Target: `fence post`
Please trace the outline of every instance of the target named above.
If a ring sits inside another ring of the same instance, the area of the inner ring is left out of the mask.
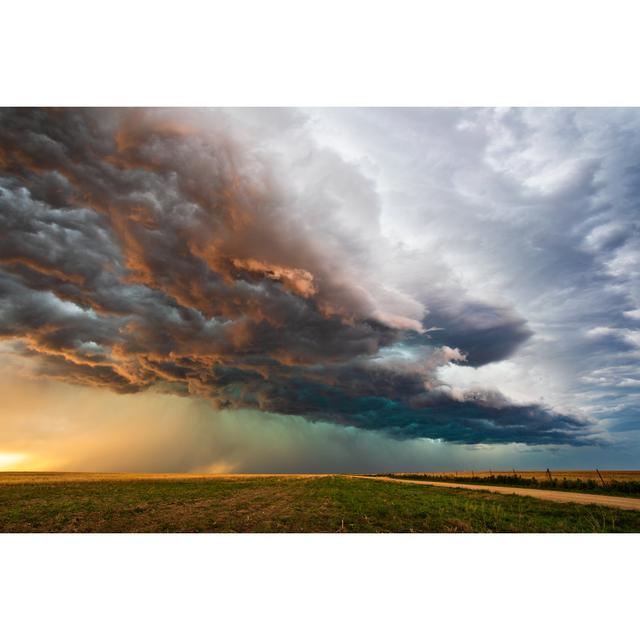
[[[596,471],[599,477],[603,487],[606,486],[605,482],[599,470],[596,467]]]

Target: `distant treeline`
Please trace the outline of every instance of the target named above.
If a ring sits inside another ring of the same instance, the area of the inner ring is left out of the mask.
[[[462,476],[419,474],[388,474],[388,477],[417,480],[425,480],[437,482],[449,482],[485,485],[496,485],[515,486],[544,489],[551,489],[597,493],[617,495],[640,496],[640,481],[622,481],[604,478],[604,484],[594,479],[540,479],[523,477],[517,474],[493,474],[481,477],[475,476]]]

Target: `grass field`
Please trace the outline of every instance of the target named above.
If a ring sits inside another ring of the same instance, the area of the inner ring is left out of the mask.
[[[436,487],[393,483],[343,476],[201,476],[82,474],[32,474],[0,473],[0,531],[7,532],[640,532],[640,512],[585,505],[555,503],[525,497]]]

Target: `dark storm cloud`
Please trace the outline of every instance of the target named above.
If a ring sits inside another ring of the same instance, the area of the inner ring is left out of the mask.
[[[378,224],[375,189],[356,169],[325,150],[303,143],[297,118],[266,112],[267,125],[257,126],[250,113],[239,120],[231,113],[188,110],[7,110],[0,110],[0,334],[37,361],[41,375],[80,384],[108,387],[120,392],[135,392],[154,386],[178,394],[198,394],[221,408],[254,408],[387,432],[398,438],[436,437],[455,442],[585,443],[591,437],[587,422],[535,405],[513,406],[501,394],[458,394],[438,381],[437,368],[452,361],[477,366],[509,357],[532,333],[513,310],[465,299],[417,301],[397,287],[388,287],[371,272]],[[282,171],[280,132],[291,130],[300,154],[291,173]],[[428,305],[427,325],[439,328],[428,335],[420,322]],[[408,359],[392,350],[404,348],[414,355]]]
[[[295,407],[295,412],[306,416],[383,432],[398,439],[429,438],[464,444],[519,442],[532,445],[555,444],[586,445],[595,441],[585,428],[590,423],[579,418],[559,414],[539,405],[512,406],[505,398],[497,397],[478,398],[472,396],[454,401],[446,394],[423,393],[405,402],[379,396],[356,396],[346,393],[340,388],[292,384],[287,386],[285,398],[271,398],[270,405],[277,412],[280,406],[290,408]]]
[[[511,355],[529,338],[533,335],[525,319],[518,316],[510,309],[493,306],[479,302],[462,302],[454,307],[444,301],[439,304],[434,305],[425,321],[438,328],[429,336],[434,343],[460,349],[467,356],[463,364],[475,367],[506,359]]]

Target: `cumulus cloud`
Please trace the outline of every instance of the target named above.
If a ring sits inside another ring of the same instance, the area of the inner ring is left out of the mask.
[[[449,362],[475,367],[509,358],[534,334],[527,322],[509,303],[487,300],[458,280],[439,253],[402,246],[385,233],[379,185],[355,164],[313,138],[309,118],[299,111],[119,109],[0,110],[0,333],[22,357],[33,360],[39,376],[131,393],[156,388],[173,394],[203,396],[219,409],[254,409],[378,431],[398,439],[431,438],[463,443],[587,444],[594,438],[589,421],[534,402],[516,405],[496,390],[460,391],[439,380],[438,368]],[[526,188],[558,192],[569,178],[550,175]],[[612,244],[615,233],[593,234],[594,242]]]

